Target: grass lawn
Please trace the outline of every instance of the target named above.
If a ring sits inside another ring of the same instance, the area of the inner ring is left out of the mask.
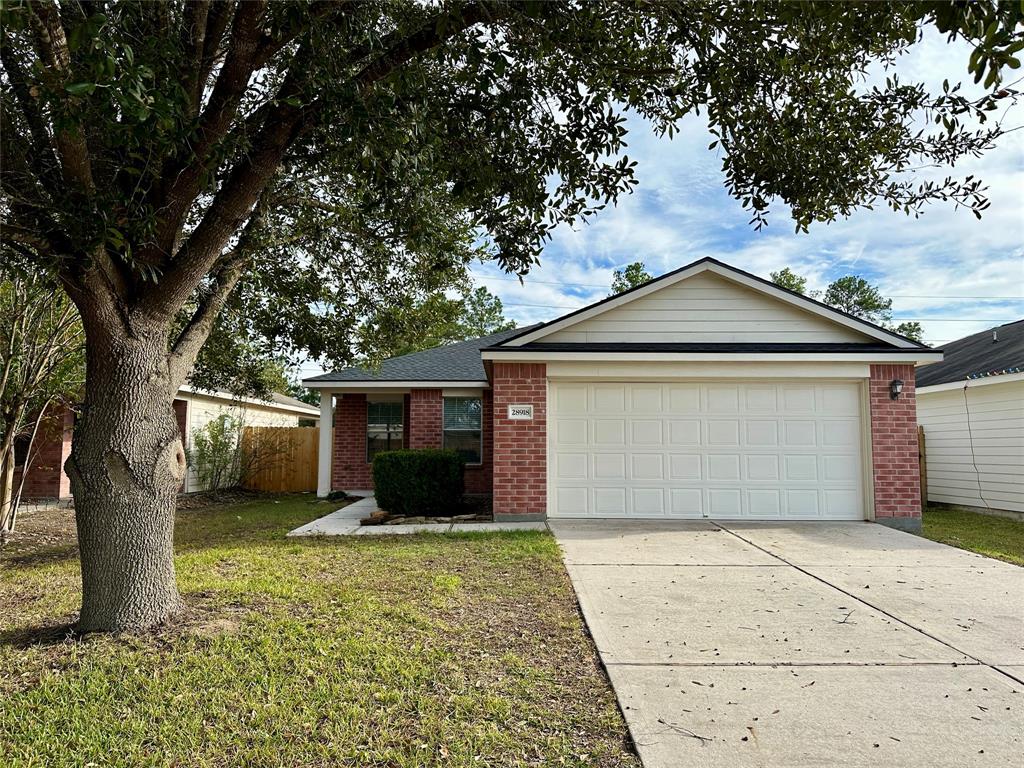
[[[927,507],[923,514],[923,536],[933,540],[1019,565],[1024,566],[1024,522],[953,508]]]
[[[175,624],[142,635],[72,637],[67,633],[80,599],[77,548],[69,533],[37,513],[23,518],[25,534],[0,552],[0,766],[231,766],[639,766],[609,685],[583,626],[553,538],[541,532],[286,540],[283,533],[331,510],[305,496],[285,496],[179,513],[176,541],[179,582],[188,608]]]

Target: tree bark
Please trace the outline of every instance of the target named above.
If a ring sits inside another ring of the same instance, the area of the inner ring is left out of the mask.
[[[169,391],[167,348],[168,327],[161,323],[129,323],[105,313],[84,311],[83,316],[87,341],[87,381],[84,403],[74,431],[71,455],[66,464],[75,505],[81,562],[83,596],[79,625],[81,631],[113,631],[143,628],[165,621],[181,607],[173,561],[173,528],[177,494],[186,470],[185,454],[172,408],[173,393]]]

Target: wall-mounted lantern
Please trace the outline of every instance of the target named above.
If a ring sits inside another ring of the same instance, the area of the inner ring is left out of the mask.
[[[902,392],[904,384],[903,380],[897,379],[893,379],[890,384],[890,395],[891,399],[896,400]]]

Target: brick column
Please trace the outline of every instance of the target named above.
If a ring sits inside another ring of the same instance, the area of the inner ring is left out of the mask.
[[[409,420],[405,427],[408,432],[408,445],[410,449],[429,448],[442,448],[442,410],[443,404],[442,391],[438,389],[414,389],[410,391],[409,404]]]
[[[334,420],[331,479],[331,490],[368,490],[373,488],[371,465],[366,461],[367,421],[367,408],[366,395],[362,393],[346,393],[337,397]]]
[[[546,458],[547,440],[546,435],[547,397],[546,364],[540,364],[495,362],[493,366],[493,461],[494,511],[495,519],[540,520],[546,518]],[[533,421],[524,421],[507,419],[509,404],[533,404]]]
[[[915,370],[913,365],[872,365],[870,369],[870,400],[872,465],[875,517],[877,522],[901,529],[916,532],[921,530],[921,502],[915,388]],[[903,392],[894,401],[890,394],[890,384],[895,378],[903,381]]]

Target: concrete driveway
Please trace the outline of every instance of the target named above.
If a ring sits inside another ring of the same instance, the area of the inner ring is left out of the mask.
[[[1024,569],[870,523],[778,524],[687,522],[564,521],[551,521],[587,621],[646,768],[720,766],[873,766],[1024,766]]]

